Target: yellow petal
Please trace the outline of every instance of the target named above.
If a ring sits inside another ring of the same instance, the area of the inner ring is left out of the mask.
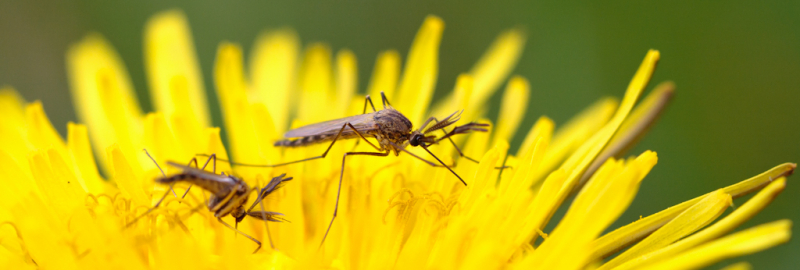
[[[245,91],[246,87],[244,79],[242,53],[240,48],[234,44],[224,42],[219,45],[214,69],[217,92],[222,110],[228,138],[230,142],[232,155],[237,160],[247,163],[253,163],[260,164],[259,154],[251,149],[253,145],[257,145],[256,136],[253,131],[253,123],[251,117],[250,106]]]
[[[697,247],[654,265],[650,265],[640,269],[698,269],[728,258],[736,257],[761,251],[786,242],[790,239],[792,222],[788,220],[777,221],[757,226],[728,236]]]
[[[383,91],[389,101],[394,100],[395,92],[397,85],[400,72],[400,63],[401,59],[399,53],[395,50],[387,50],[379,53],[372,74],[367,92],[372,98],[380,98],[381,91]]]
[[[423,115],[428,108],[438,76],[438,52],[442,34],[444,27],[444,23],[441,18],[430,15],[424,21],[411,46],[403,74],[394,101],[390,100],[395,107],[401,112],[405,114],[412,123],[418,123],[423,120]]]
[[[504,81],[514,68],[524,48],[526,40],[526,36],[523,30],[519,29],[510,29],[500,34],[493,42],[487,50],[475,64],[469,73],[475,80],[475,90],[469,98],[471,106],[461,108],[470,111],[475,111],[486,103],[487,99],[499,88],[500,84]],[[443,115],[454,108],[448,108],[447,103],[453,96],[452,94],[441,100],[433,109],[434,115]]]
[[[514,76],[510,80],[503,96],[497,123],[497,127],[495,129],[494,140],[496,141],[500,140],[511,141],[516,133],[518,127],[524,116],[528,103],[529,91],[529,84],[527,80],[520,76]]]
[[[75,171],[79,181],[84,187],[88,193],[97,194],[105,192],[105,180],[99,174],[89,141],[87,129],[85,125],[77,124],[69,122],[67,126],[67,147],[75,166]]]
[[[707,194],[674,206],[655,214],[649,216],[617,229],[596,240],[594,245],[593,258],[602,258],[607,256],[630,244],[639,240],[662,226],[685,210],[704,198]],[[796,164],[786,163],[775,167],[761,174],[733,185],[727,187],[722,190],[731,195],[734,199],[748,193],[759,189],[782,176],[790,175],[796,167]]]
[[[23,164],[27,167],[27,161],[26,157],[31,149],[33,151],[33,146],[28,140],[27,135],[24,105],[24,101],[14,89],[5,85],[0,91],[0,115],[3,115],[3,121],[0,121],[0,139],[3,143],[1,149],[8,153],[11,158],[15,159],[18,163]]]
[[[25,112],[28,141],[37,149],[43,150],[52,148],[56,148],[63,151],[65,148],[65,144],[63,140],[52,125],[49,120],[43,109],[41,102],[36,101],[26,107]]]
[[[190,28],[185,16],[180,10],[171,10],[154,15],[146,24],[144,36],[144,59],[150,91],[156,109],[170,116],[177,111],[181,111],[205,127],[210,123],[210,119],[200,67],[197,59]],[[177,96],[171,94],[175,88],[179,88],[183,95]]]
[[[570,120],[562,127],[557,130],[553,136],[551,145],[545,156],[541,166],[536,172],[535,179],[541,179],[545,177],[564,161],[566,157],[573,152],[590,137],[606,124],[618,107],[618,101],[613,98],[605,98],[596,102],[591,106]],[[526,144],[523,144],[522,151]],[[522,152],[517,153],[519,156]]]
[[[640,140],[647,132],[664,110],[671,99],[674,91],[674,85],[671,81],[660,84],[634,109],[608,144],[589,167],[582,177],[578,185],[580,187],[602,163],[602,161],[612,156],[619,158]]]
[[[665,259],[710,240],[721,236],[737,227],[754,216],[769,204],[785,187],[786,178],[780,178],[770,184],[730,214],[714,224],[697,233],[679,241],[667,247],[640,256],[621,265],[614,269],[635,269],[644,264]]]
[[[626,251],[605,264],[600,269],[611,269],[627,261],[650,252],[664,247],[702,228],[718,217],[726,208],[732,204],[731,196],[719,190],[708,195],[697,203],[682,213],[658,230]]]
[[[112,172],[113,178],[118,185],[121,192],[134,201],[138,205],[150,205],[149,197],[145,193],[143,188],[143,177],[132,167],[127,158],[123,155],[122,151],[118,145],[112,145],[108,150],[108,160],[111,162],[113,171]]]
[[[204,132],[206,136],[207,140],[207,147],[205,153],[211,153],[216,154],[218,159],[228,159],[229,157],[220,137],[220,128],[206,128]],[[230,172],[231,170],[229,163],[225,162],[218,162],[216,165],[216,172]]]
[[[577,150],[562,164],[561,168],[569,174],[568,178],[555,196],[555,203],[549,208],[543,208],[541,212],[536,214],[542,215],[541,223],[538,228],[542,228],[568,195],[572,192],[579,178],[588,166],[611,138],[625,119],[652,75],[656,64],[659,58],[659,52],[654,50],[650,50],[629,85],[620,107],[611,120],[601,129],[588,140]]]
[[[639,183],[656,163],[657,159],[655,152],[648,151],[626,164],[609,159],[578,195],[568,211],[550,236],[534,251],[533,255],[525,259],[522,265],[535,267],[541,269],[577,269],[590,262],[588,254],[589,244],[626,209],[638,191]]]
[[[352,51],[345,49],[338,51],[336,58],[336,89],[335,94],[336,98],[336,102],[335,106],[337,106],[339,111],[337,114],[342,116],[346,115],[348,107],[350,107],[352,98],[357,91],[358,87],[358,79],[357,62],[355,54]]]
[[[333,77],[331,69],[331,50],[326,44],[316,43],[308,46],[305,53],[299,76],[299,89],[301,92],[300,103],[297,114],[299,119],[311,123],[320,122],[342,117],[342,115],[337,116],[331,115],[331,112],[326,110],[319,110],[319,108],[325,108],[339,106],[333,103]]]
[[[722,270],[748,270],[752,269],[752,266],[747,262],[741,262],[730,265],[729,265],[721,269]]]
[[[96,156],[106,157],[106,149],[116,142],[120,143],[123,148],[129,147],[141,137],[141,111],[126,69],[120,58],[108,42],[98,34],[89,34],[68,50],[66,63],[73,100],[80,122],[85,123],[89,129],[89,133]],[[108,168],[108,160],[101,158],[100,163],[104,168]]]
[[[24,119],[23,106],[24,102],[22,98],[15,89],[9,86],[3,86],[0,90],[0,114],[2,114],[4,118],[2,122],[0,122],[0,128],[4,131],[16,127],[22,127],[24,123]]]
[[[528,133],[518,155],[522,161],[522,165],[515,169],[513,180],[500,183],[501,191],[513,193],[512,197],[515,197],[524,190],[528,190],[534,183],[533,181],[539,180],[535,176],[549,146],[552,135],[554,124],[552,120],[546,117],[541,117],[534,125]]]
[[[51,200],[60,203],[50,205],[50,207],[57,216],[62,220],[66,220],[66,216],[77,206],[83,203],[82,189],[71,173],[65,173],[65,164],[61,158],[57,151],[36,151],[30,158],[30,162],[33,178],[43,199]],[[54,164],[50,161],[56,161]]]
[[[4,200],[0,200],[0,206],[4,206],[2,209],[6,210],[13,206],[15,206],[25,197],[27,197],[31,194],[39,192],[36,182],[33,179],[32,171],[28,169],[28,159],[24,160],[26,166],[24,167],[15,160],[9,153],[2,149],[0,149],[0,175],[5,179],[14,179],[17,181],[5,181],[6,188],[0,189],[0,194]],[[0,216],[1,218],[4,212],[0,209]]]
[[[297,70],[297,63],[299,58],[300,42],[295,32],[290,29],[282,29],[260,34],[253,47],[250,60],[251,83],[254,89],[252,100],[265,104],[275,124],[276,131],[281,134],[288,128],[290,111],[293,107],[293,100]]]

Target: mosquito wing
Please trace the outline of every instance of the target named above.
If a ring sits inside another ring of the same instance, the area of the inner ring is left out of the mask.
[[[378,128],[376,123],[373,119],[374,113],[368,113],[323,122],[304,126],[287,131],[283,137],[287,138],[306,137],[320,135],[334,135],[338,133],[344,124],[350,122],[358,131],[363,133],[367,131],[374,130]],[[346,135],[354,133],[349,127],[344,130],[342,135]]]
[[[242,184],[236,178],[229,176],[219,175],[195,168],[179,164],[172,162],[168,162],[169,165],[180,169],[183,172],[169,177],[156,179],[157,182],[167,184],[183,181],[199,186],[219,197],[224,197],[237,185]]]

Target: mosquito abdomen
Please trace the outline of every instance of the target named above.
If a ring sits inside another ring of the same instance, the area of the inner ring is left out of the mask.
[[[190,178],[197,178],[193,176],[192,175],[184,173],[180,173],[182,174],[178,174],[168,177],[157,178],[155,181],[159,183],[167,184],[186,180]]]
[[[287,139],[275,142],[273,146],[280,147],[298,147],[310,145],[324,142],[332,140],[335,135],[329,135],[316,135],[312,136],[302,137],[298,139],[290,140],[292,139]],[[339,138],[347,138],[343,136]]]

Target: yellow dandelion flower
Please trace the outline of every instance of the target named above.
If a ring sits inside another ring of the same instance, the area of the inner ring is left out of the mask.
[[[259,164],[273,164],[320,155],[328,145],[283,149],[272,146],[289,128],[362,113],[364,102],[357,84],[357,58],[346,48],[335,53],[325,44],[311,44],[302,49],[297,35],[289,29],[266,32],[257,39],[246,70],[241,46],[224,41],[219,45],[213,70],[214,86],[204,86],[186,17],[177,10],[155,15],[145,26],[144,61],[155,112],[142,113],[124,65],[112,46],[100,34],[90,34],[67,50],[67,68],[74,100],[81,124],[69,123],[66,141],[57,134],[39,102],[26,103],[9,87],[0,90],[0,175],[5,181],[0,202],[0,262],[4,269],[58,268],[63,269],[285,268],[396,269],[423,268],[448,269],[587,269],[695,269],[724,259],[760,251],[789,240],[791,221],[781,220],[727,234],[767,206],[783,189],[796,164],[784,163],[753,177],[668,208],[607,233],[603,233],[631,203],[642,180],[657,163],[656,152],[646,151],[630,158],[620,158],[654,122],[674,92],[674,84],[660,83],[638,104],[660,57],[659,51],[649,50],[621,99],[605,98],[560,127],[544,116],[530,128],[519,151],[509,152],[508,141],[517,133],[531,88],[522,76],[508,78],[525,44],[525,35],[515,28],[501,34],[473,69],[458,76],[453,93],[443,100],[431,100],[438,73],[438,48],[445,24],[438,16],[426,17],[401,68],[401,55],[392,50],[380,53],[366,92],[374,96],[383,91],[394,106],[416,125],[430,115],[441,117],[462,109],[464,120],[484,122],[485,102],[506,81],[500,116],[492,130],[454,138],[466,156],[478,158],[478,163],[466,161],[451,144],[443,143],[430,147],[447,165],[457,161],[454,170],[468,183],[465,187],[448,170],[432,167],[404,153],[396,157],[351,157],[340,172],[343,152],[370,147],[347,139],[333,146],[327,158],[275,168],[238,167],[219,160],[213,172],[237,175],[252,187],[263,187],[267,180],[284,172],[295,179],[269,196],[265,209],[282,213],[289,222],[265,222],[246,218],[237,229],[271,245],[251,254],[257,245],[223,226],[205,206],[208,193],[194,187],[184,199],[179,197],[188,186],[175,186],[175,193],[153,181],[162,174],[142,150],[146,149],[170,176],[182,169],[164,165],[168,161],[187,162],[198,153],[214,153],[220,159]],[[228,149],[220,136],[220,128],[211,127],[205,89],[214,88],[221,104]],[[319,246],[334,210],[339,173],[344,175],[339,213],[326,240]],[[734,199],[751,192],[758,193],[720,219]],[[561,220],[550,219],[571,195],[575,197]],[[169,193],[160,207],[142,216],[164,193]],[[733,265],[728,269],[749,269],[747,262]],[[544,231],[548,223],[557,224],[552,231]],[[496,170],[505,163],[511,168]]]

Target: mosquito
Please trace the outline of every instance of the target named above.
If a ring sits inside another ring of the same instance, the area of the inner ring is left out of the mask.
[[[187,166],[167,161],[168,165],[181,169],[182,172],[168,177],[150,154],[145,150],[146,155],[156,164],[163,177],[154,180],[159,183],[166,184],[170,187],[153,207],[127,224],[126,228],[159,207],[174,185],[179,182],[185,182],[198,186],[211,193],[206,205],[220,223],[253,241],[258,245],[254,253],[261,249],[262,243],[251,236],[246,234],[238,229],[238,223],[248,216],[265,221],[278,222],[286,221],[282,213],[265,211],[263,201],[266,197],[282,186],[286,182],[294,179],[283,174],[273,178],[261,189],[251,188],[241,179],[232,175],[216,174],[216,163],[217,159],[215,154],[210,155],[202,168],[198,168],[198,163],[196,157],[191,160]],[[255,201],[246,211],[244,207],[252,191],[258,191],[258,195]],[[235,226],[230,225],[222,220],[225,215],[230,215],[235,218]],[[210,161],[214,172],[208,172],[204,170]],[[269,237],[270,245],[274,250],[274,245],[269,234],[269,228],[265,225]],[[261,207],[261,211],[252,211],[259,203]]]
[[[411,121],[401,113],[392,107],[382,91],[381,96],[383,107],[382,111],[376,109],[369,95],[366,96],[362,114],[304,126],[290,130],[284,134],[285,139],[275,142],[274,147],[299,147],[329,142],[329,146],[322,155],[284,163],[267,165],[236,163],[230,164],[251,167],[278,167],[318,159],[325,158],[338,139],[357,139],[356,145],[362,140],[367,142],[376,152],[359,152],[353,151],[347,152],[343,155],[335,207],[333,216],[322,239],[321,247],[325,240],[337,215],[345,162],[347,156],[361,155],[386,157],[393,152],[397,157],[400,152],[404,152],[434,167],[445,167],[466,186],[468,184],[454,171],[427,148],[447,138],[458,152],[460,156],[478,164],[478,161],[463,154],[451,137],[458,134],[465,134],[473,131],[486,133],[488,124],[471,122],[461,126],[455,126],[449,133],[445,128],[454,124],[460,119],[461,111],[457,111],[439,121],[436,117],[429,117],[418,129],[414,130]],[[409,145],[415,147],[419,146],[431,155],[439,164],[428,160],[406,150]],[[438,138],[431,133],[442,130],[444,135]],[[368,140],[367,137],[375,138],[379,142],[377,146]],[[371,107],[373,112],[367,114],[367,104]],[[433,122],[435,123],[428,127]]]

